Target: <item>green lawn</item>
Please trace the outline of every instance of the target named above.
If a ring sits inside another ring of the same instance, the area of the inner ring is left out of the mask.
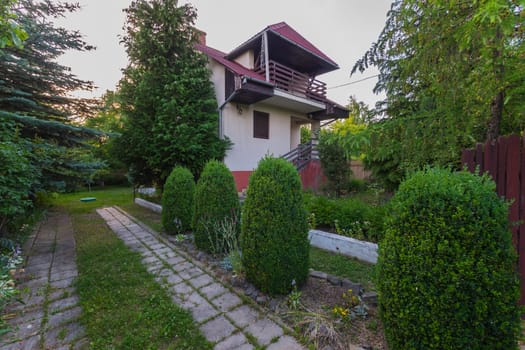
[[[311,268],[341,277],[347,278],[352,281],[357,283],[361,283],[363,287],[367,291],[374,290],[373,280],[375,271],[375,265],[369,264],[343,255],[331,253],[318,248],[312,247],[310,251],[310,266]]]
[[[199,332],[190,314],[172,303],[171,298],[146,270],[141,263],[140,255],[128,249],[121,240],[116,237],[95,210],[98,207],[114,205],[135,207],[132,201],[132,192],[130,188],[108,188],[102,190],[61,195],[53,200],[54,206],[61,210],[67,210],[71,215],[73,222],[77,247],[77,260],[79,275],[76,285],[83,310],[82,320],[91,343],[91,348],[98,349],[211,349],[210,345]],[[80,202],[80,198],[91,196],[98,199],[93,202]]]

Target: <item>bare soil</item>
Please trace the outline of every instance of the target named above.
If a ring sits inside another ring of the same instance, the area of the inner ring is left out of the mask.
[[[195,259],[207,265],[210,270],[214,272],[217,278],[229,284],[238,292],[252,298],[257,303],[281,318],[289,327],[303,337],[304,343],[309,345],[309,349],[332,350],[341,350],[354,349],[358,346],[366,350],[386,350],[387,347],[377,309],[372,305],[367,305],[367,316],[342,319],[334,315],[333,308],[346,304],[343,295],[346,291],[344,287],[332,284],[326,280],[310,276],[306,284],[299,289],[300,295],[300,303],[297,308],[291,309],[288,296],[271,297],[259,291],[252,285],[245,281],[243,276],[239,276],[222,268],[219,260],[196,249],[190,239],[175,243]]]

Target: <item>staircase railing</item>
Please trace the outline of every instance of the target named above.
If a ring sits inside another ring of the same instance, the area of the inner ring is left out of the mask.
[[[297,170],[300,170],[306,166],[310,160],[315,159],[319,159],[317,148],[316,146],[317,144],[316,140],[311,140],[304,144],[299,144],[298,147],[281,156],[285,159],[290,162],[295,166]]]

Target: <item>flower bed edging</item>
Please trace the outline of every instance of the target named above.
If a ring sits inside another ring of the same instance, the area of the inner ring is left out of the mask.
[[[138,205],[149,209],[160,214],[162,211],[162,206],[155,203],[150,202],[145,200],[141,198],[135,198],[135,203]]]
[[[374,243],[363,241],[318,230],[310,230],[308,237],[312,246],[320,248],[329,251],[356,258],[362,261],[375,264],[377,261],[378,252],[377,254],[378,245]]]
[[[362,261],[375,264],[377,261],[377,252],[378,246],[374,243],[359,240],[352,238],[317,230],[310,230],[308,236],[311,245],[318,248],[348,256],[356,258]],[[140,198],[135,198],[135,202],[136,204],[158,213],[162,213],[162,206],[145,200]]]

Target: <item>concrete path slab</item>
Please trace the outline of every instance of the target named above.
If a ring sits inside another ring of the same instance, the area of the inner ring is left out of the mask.
[[[5,309],[15,316],[8,321],[14,331],[0,337],[0,350],[23,349],[87,349],[89,342],[86,337],[84,329],[77,321],[81,312],[78,298],[72,285],[77,275],[75,244],[73,229],[71,221],[68,215],[62,212],[50,212],[45,220],[40,223],[29,238],[23,248],[23,254],[27,257],[22,278],[25,282],[21,283],[17,286],[21,291],[21,298],[25,303],[14,302]]]
[[[198,261],[194,261],[191,257],[174,245],[167,239],[117,207],[109,207],[96,210],[100,216],[105,219],[108,225],[127,246],[141,254],[143,263],[149,272],[157,276],[157,281],[170,292],[174,302],[191,312],[204,336],[211,342],[215,343],[215,350],[237,349],[237,350],[261,348],[270,346],[274,349],[305,349],[296,339],[286,334],[283,324],[276,319],[271,320],[256,307],[249,303],[245,303],[242,298],[220,281]]]

